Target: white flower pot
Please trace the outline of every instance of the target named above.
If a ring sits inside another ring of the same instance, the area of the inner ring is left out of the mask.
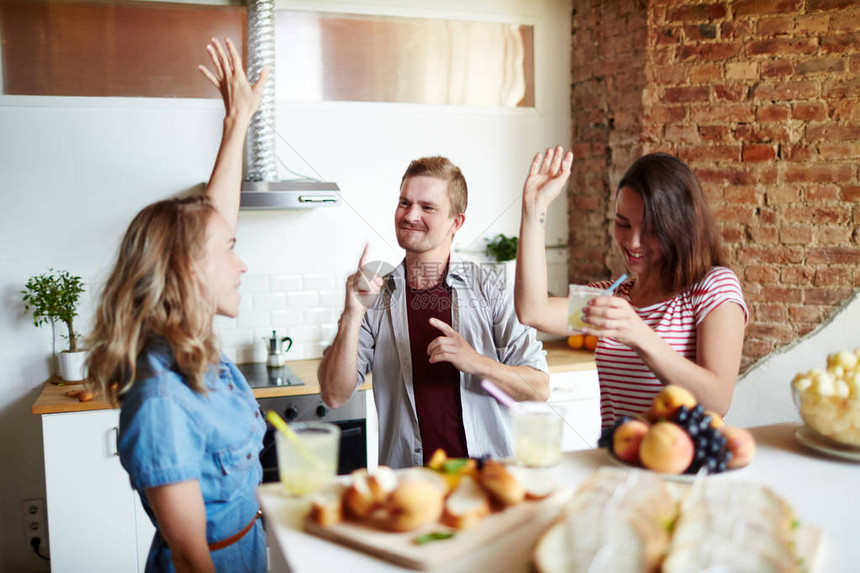
[[[86,350],[76,352],[62,352],[57,355],[60,375],[63,380],[68,381],[81,381],[86,379],[85,359],[87,354]]]

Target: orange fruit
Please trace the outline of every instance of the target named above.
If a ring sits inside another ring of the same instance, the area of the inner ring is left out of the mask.
[[[585,342],[585,337],[581,334],[575,334],[577,335],[572,335],[568,337],[567,342],[568,346],[572,349],[582,349]]]
[[[584,341],[584,345],[588,350],[593,352],[597,345],[598,341],[598,337],[591,335],[587,335]]]

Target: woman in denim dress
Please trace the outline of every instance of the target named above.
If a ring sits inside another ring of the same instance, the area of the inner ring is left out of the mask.
[[[228,39],[224,48],[214,37],[208,48],[214,71],[199,66],[203,74],[221,93],[226,108],[221,144],[204,196],[160,201],[144,208],[131,223],[120,246],[117,262],[106,284],[98,308],[88,361],[91,383],[121,406],[118,448],[121,462],[156,529],[145,571],[184,571],[265,572],[267,568],[265,540],[254,491],[263,477],[259,459],[265,425],[249,385],[228,358],[220,353],[213,329],[214,315],[236,317],[239,309],[239,284],[246,267],[234,250],[244,138],[251,117],[257,108],[269,73],[265,69],[253,86],[246,78],[239,52]]]

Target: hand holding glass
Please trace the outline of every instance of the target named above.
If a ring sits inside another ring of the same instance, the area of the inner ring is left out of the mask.
[[[581,285],[572,285],[569,285],[569,294],[568,325],[571,330],[578,331],[588,327],[588,324],[583,321],[582,314],[582,310],[588,303],[592,299],[597,297],[606,295],[607,291],[603,289]]]
[[[598,296],[607,296],[612,295],[617,287],[627,278],[627,274],[622,274],[606,289],[601,289],[584,285],[569,285],[569,298],[568,321],[569,328],[574,331],[580,331],[588,326],[583,320],[582,315],[582,309],[588,304],[590,300]]]

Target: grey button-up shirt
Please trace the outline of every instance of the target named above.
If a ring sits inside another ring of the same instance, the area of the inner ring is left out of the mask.
[[[422,446],[415,405],[405,290],[405,266],[403,262],[384,278],[384,289],[373,307],[367,311],[360,329],[356,389],[362,384],[368,371],[373,372],[373,393],[379,419],[379,463],[396,468],[423,465]],[[451,288],[452,326],[478,353],[510,366],[528,366],[544,372],[548,371],[545,354],[533,328],[523,326],[515,315],[512,289],[504,285],[504,274],[499,268],[468,263],[452,256],[445,282]],[[480,377],[460,372],[460,392],[467,448],[471,456],[507,457],[513,454],[509,412],[482,388]]]

